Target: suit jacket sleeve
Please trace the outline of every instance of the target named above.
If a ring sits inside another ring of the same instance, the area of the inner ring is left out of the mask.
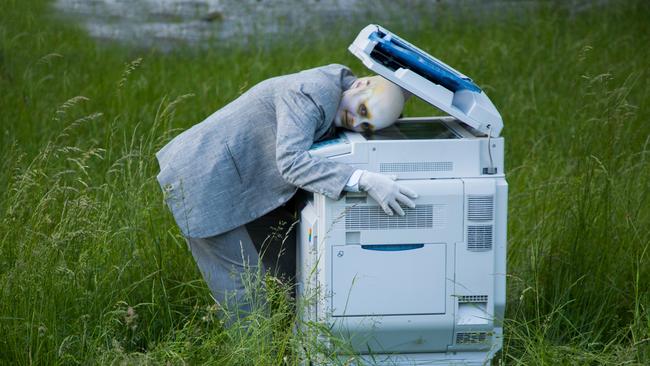
[[[332,108],[329,104],[337,103],[333,108],[338,107],[338,100],[315,101],[313,96],[302,91],[291,88],[286,91],[279,92],[275,100],[277,124],[276,159],[277,166],[283,178],[289,183],[309,191],[322,194],[333,199],[339,199],[343,188],[355,169],[347,164],[335,162],[321,157],[313,157],[307,152],[317,137],[317,131],[331,121],[325,121],[326,115],[322,104],[327,104],[324,108]]]

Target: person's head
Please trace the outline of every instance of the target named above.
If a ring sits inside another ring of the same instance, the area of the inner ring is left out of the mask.
[[[358,78],[351,87],[343,92],[341,101],[336,115],[334,121],[336,126],[343,127],[359,132],[368,132],[381,129],[392,125],[399,117],[403,109],[406,95],[400,87],[380,76]]]

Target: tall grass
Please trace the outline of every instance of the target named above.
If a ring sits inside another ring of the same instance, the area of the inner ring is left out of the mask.
[[[158,167],[153,154],[178,132],[196,123],[257,82],[268,77],[332,62],[348,64],[361,76],[366,71],[345,49],[358,29],[350,29],[346,37],[264,46],[251,45],[182,49],[169,53],[97,43],[71,24],[51,16],[48,1],[6,0],[0,13],[0,188],[0,342],[0,362],[10,364],[168,363],[175,364],[296,364],[307,339],[292,331],[293,307],[288,286],[270,280],[267,285],[273,309],[271,315],[256,314],[245,326],[223,329],[215,306],[164,203],[155,178]],[[470,15],[448,18],[443,7],[435,24],[393,30],[472,77],[485,89],[504,116],[508,180],[510,184],[508,295],[504,350],[495,362],[509,364],[650,364],[650,201],[650,80],[648,68],[650,7],[645,2],[624,2],[575,13],[556,3],[546,3],[529,12],[494,14],[480,20]],[[434,113],[425,103],[410,102],[406,115],[426,115]]]

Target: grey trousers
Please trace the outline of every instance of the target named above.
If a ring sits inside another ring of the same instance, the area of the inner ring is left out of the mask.
[[[285,205],[250,223],[221,234],[206,238],[187,238],[189,247],[202,275],[215,299],[227,312],[240,318],[248,314],[253,310],[265,306],[263,275],[269,270],[276,276],[291,280],[295,272],[295,230],[292,226],[295,222],[295,213],[292,205]]]
[[[259,291],[261,284],[261,275],[264,271],[263,265],[259,259],[257,251],[244,225],[232,230],[213,237],[203,238],[188,238],[189,247],[203,277],[207,284],[214,298],[221,307],[231,313],[236,313],[237,317],[241,317],[250,313],[256,306],[260,306]]]

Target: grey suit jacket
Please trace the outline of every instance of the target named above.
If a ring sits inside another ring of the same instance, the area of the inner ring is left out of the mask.
[[[176,222],[185,236],[202,238],[216,235],[252,221],[288,201],[299,187],[312,192],[317,192],[337,200],[354,169],[348,165],[308,155],[308,150],[311,145],[333,129],[333,120],[343,92],[356,79],[346,66],[333,64],[266,80],[258,84],[198,124],[185,131],[173,139],[156,154],[161,169],[157,177]]]

